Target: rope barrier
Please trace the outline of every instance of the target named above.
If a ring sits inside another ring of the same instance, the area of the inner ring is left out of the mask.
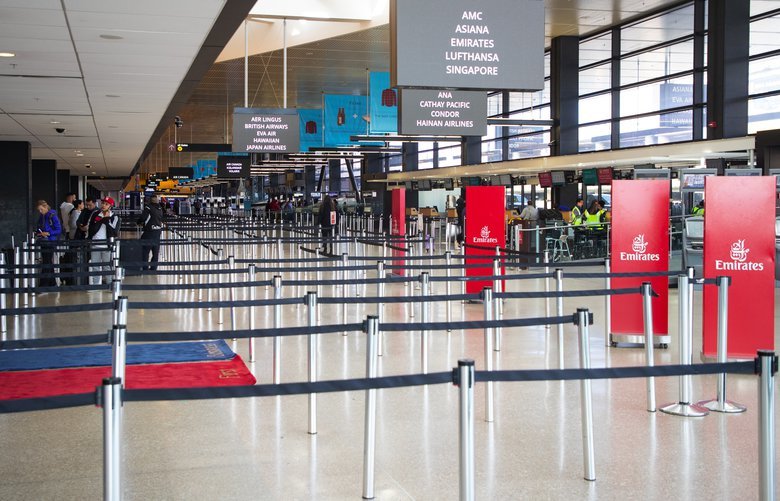
[[[99,334],[95,335],[85,335],[64,337],[0,341],[0,351],[5,350],[58,347],[108,343],[111,337],[107,334]]]
[[[113,309],[114,303],[110,302],[108,303],[97,303],[69,305],[34,307],[18,308],[8,308],[0,309],[0,314],[5,315],[24,315],[37,314],[60,313],[88,312]]]

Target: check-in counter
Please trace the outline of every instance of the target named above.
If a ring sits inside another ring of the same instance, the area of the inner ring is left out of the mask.
[[[704,218],[697,216],[685,218],[683,232],[683,268],[693,267],[695,271],[696,276],[703,276],[703,260],[704,238]]]

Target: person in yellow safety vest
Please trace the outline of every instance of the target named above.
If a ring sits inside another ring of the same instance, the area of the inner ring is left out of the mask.
[[[693,209],[691,213],[693,216],[699,216],[703,217],[705,213],[705,203],[703,199],[693,208]]]
[[[593,230],[600,231],[605,229],[603,223],[606,217],[606,210],[602,208],[598,201],[594,200],[587,210],[583,215],[585,225],[588,229]]]
[[[570,216],[570,224],[574,226],[579,226],[583,224],[583,212],[584,200],[581,198],[577,198],[575,205],[572,209]]]

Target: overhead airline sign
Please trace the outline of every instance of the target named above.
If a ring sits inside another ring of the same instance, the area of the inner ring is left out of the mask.
[[[421,134],[471,136],[483,136],[487,134],[487,97],[485,92],[476,91],[429,90],[409,89],[403,89],[400,94],[399,133],[404,134]]]
[[[391,30],[391,82],[395,87],[427,87],[432,88],[541,90],[544,82],[544,2],[540,0],[448,0],[391,0],[390,20]]]
[[[271,153],[283,153],[298,152],[300,147],[299,120],[296,110],[279,109],[235,108],[233,118],[233,152]]]

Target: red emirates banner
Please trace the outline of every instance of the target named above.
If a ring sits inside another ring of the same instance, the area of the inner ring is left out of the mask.
[[[708,177],[705,182],[704,277],[731,276],[731,284],[728,293],[728,338],[727,357],[754,359],[757,350],[774,350],[775,244],[775,177],[746,177]],[[716,286],[706,285],[704,289],[703,340],[703,355],[714,358],[717,354],[717,334],[718,292]]]
[[[483,264],[492,266],[473,268],[466,268],[466,276],[489,276],[493,275],[492,260],[484,259],[468,259],[468,256],[495,256],[495,247],[505,248],[505,188],[501,186],[475,186],[465,188],[465,244],[466,264]],[[492,287],[493,283],[491,280],[478,281],[474,280],[466,282],[466,293],[471,294],[481,292],[484,287]],[[485,249],[470,247],[472,246],[485,247]]]
[[[668,232],[670,183],[665,180],[613,180],[612,185],[611,252],[612,272],[666,272],[669,265],[669,239]],[[644,333],[642,295],[611,295],[611,334],[636,336]],[[659,296],[652,299],[654,335],[668,335],[668,276],[649,277],[613,278],[611,282],[613,288],[639,288],[643,282],[650,282],[653,290]]]
[[[405,209],[405,188],[400,188],[392,190],[392,202],[391,213],[392,221],[390,234],[393,236],[405,236],[405,222],[406,218]],[[391,244],[395,246],[404,246],[404,241],[397,239],[392,239]],[[393,257],[403,256],[405,254],[401,251],[393,250]],[[398,275],[403,275],[404,269],[393,269],[392,273]],[[406,261],[395,261],[394,259],[393,264],[403,265]]]

